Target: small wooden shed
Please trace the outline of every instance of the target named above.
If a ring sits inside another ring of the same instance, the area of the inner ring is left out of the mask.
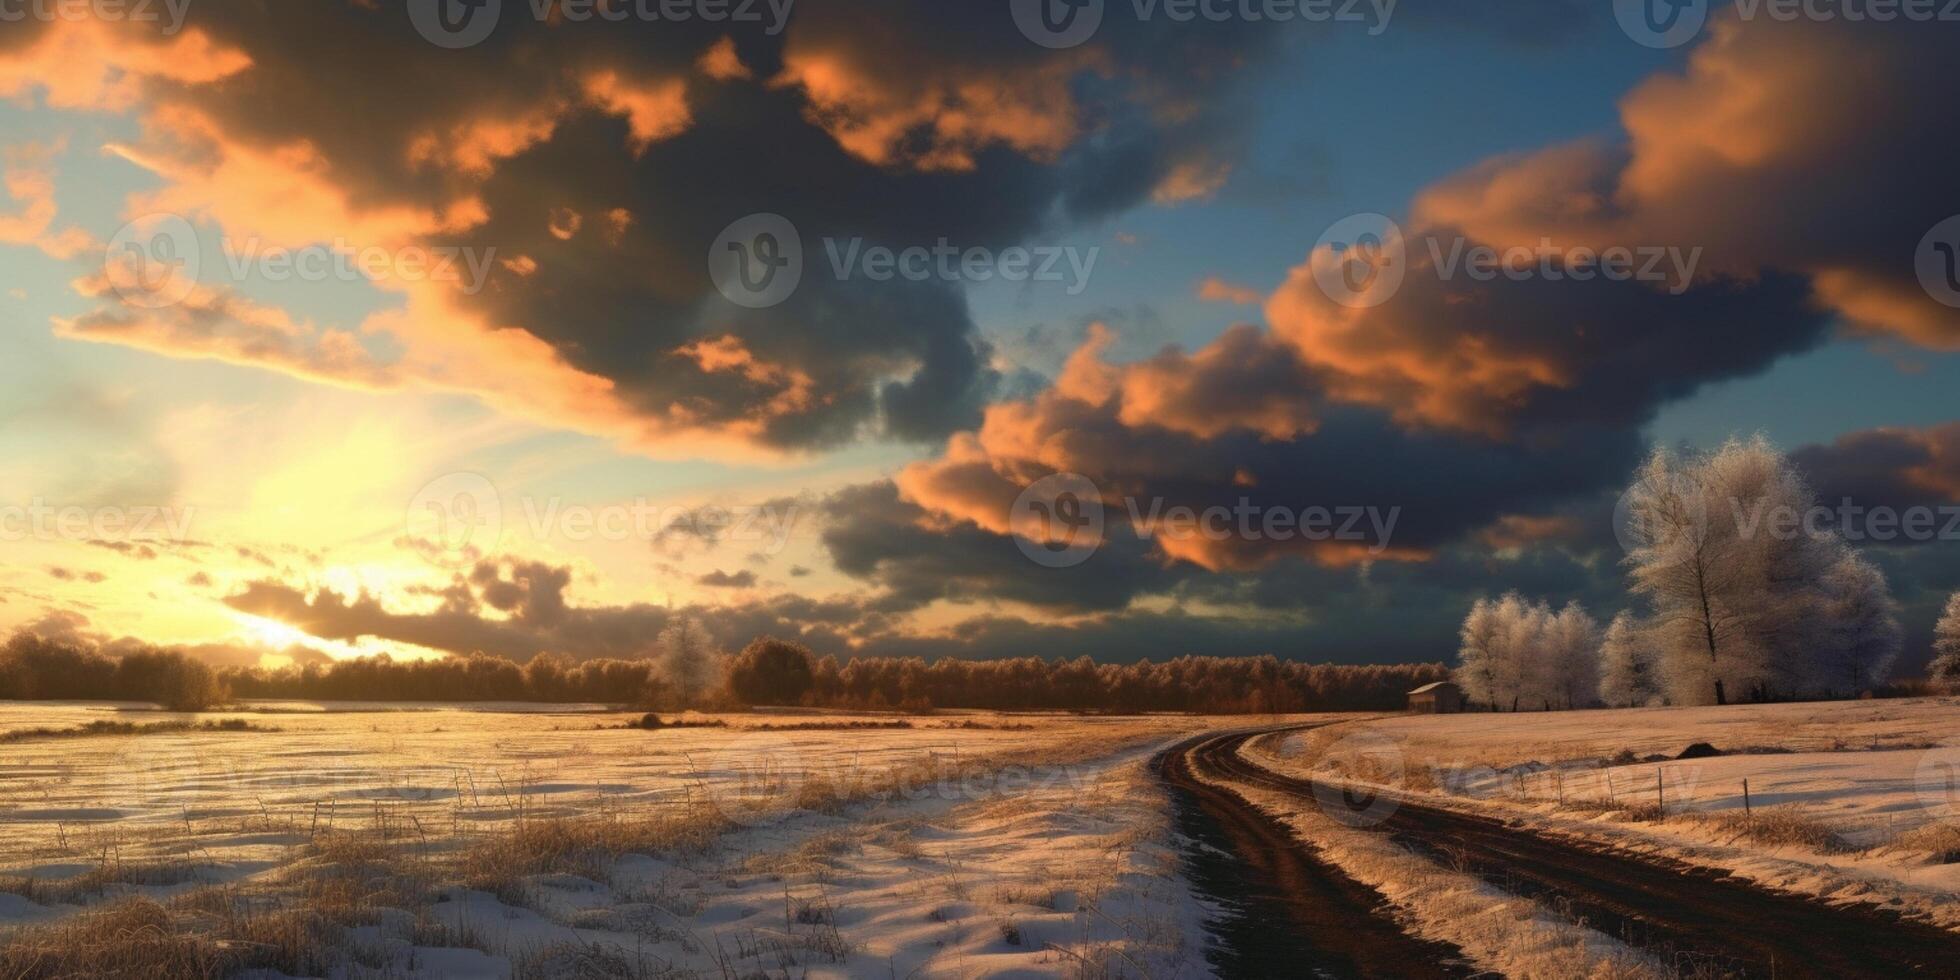
[[[1464,700],[1460,687],[1452,681],[1437,681],[1408,692],[1407,710],[1411,713],[1427,713],[1431,714],[1458,713],[1463,710]]]

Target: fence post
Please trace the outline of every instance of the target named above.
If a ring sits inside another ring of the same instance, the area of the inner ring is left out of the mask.
[[[1745,805],[1745,816],[1753,816],[1753,810],[1750,795],[1748,780],[1745,777],[1742,781],[1743,794]]]
[[[1660,817],[1665,815],[1665,803],[1663,773],[1661,767],[1657,766],[1656,771],[1657,797],[1657,805]]]

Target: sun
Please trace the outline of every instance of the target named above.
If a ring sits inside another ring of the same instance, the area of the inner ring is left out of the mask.
[[[322,640],[286,623],[247,614],[237,614],[244,640],[272,652],[283,651],[295,646],[322,646]]]

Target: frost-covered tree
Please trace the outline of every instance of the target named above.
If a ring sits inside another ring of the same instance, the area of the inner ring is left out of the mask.
[[[1603,635],[1600,653],[1600,700],[1610,707],[1637,707],[1650,705],[1662,700],[1658,672],[1658,655],[1648,625],[1630,611],[1622,611],[1611,622]]]
[[[717,665],[711,638],[698,619],[679,615],[660,633],[659,642],[662,672],[668,689],[674,696],[678,707],[685,708],[695,706],[702,694],[714,684]]]
[[[1903,646],[1904,632],[1898,618],[1898,607],[1880,570],[1861,556],[1847,551],[1824,579],[1823,621],[1826,627],[1816,647],[1815,684],[1825,691],[1856,695],[1886,681]]]
[[[1960,592],[1956,592],[1949,600],[1935,628],[1934,658],[1929,667],[1929,676],[1936,681],[1946,683],[1960,683]]]
[[[1715,703],[1726,703],[1730,666],[1743,660],[1740,619],[1730,602],[1741,574],[1732,529],[1706,506],[1711,494],[1699,469],[1658,448],[1642,466],[1625,498],[1628,557],[1634,592],[1648,597],[1654,608],[1654,632],[1664,651],[1663,676],[1669,688],[1683,692],[1687,703],[1699,703],[1703,698],[1687,689],[1711,690]]]
[[[1546,617],[1544,643],[1546,661],[1544,675],[1551,701],[1567,709],[1588,706],[1595,698],[1599,684],[1601,634],[1596,620],[1574,600],[1555,615]]]
[[[1490,705],[1494,711],[1497,705],[1498,636],[1499,626],[1496,605],[1482,597],[1476,599],[1461,628],[1460,635],[1459,664],[1453,675],[1468,701]]]
[[[1890,667],[1886,636],[1898,626],[1880,573],[1857,557],[1837,534],[1809,520],[1815,494],[1785,456],[1761,437],[1730,441],[1713,453],[1686,458],[1658,449],[1642,467],[1626,497],[1630,569],[1634,590],[1649,599],[1653,608],[1652,635],[1659,649],[1662,687],[1676,703],[1693,704],[1843,690],[1853,675],[1870,684]]]
[[[1456,677],[1469,700],[1488,704],[1495,710],[1568,708],[1590,703],[1597,686],[1598,624],[1575,602],[1556,614],[1545,601],[1531,602],[1512,592],[1495,601],[1477,600],[1463,624]]]
[[[1497,678],[1494,701],[1497,707],[1516,711],[1528,696],[1538,693],[1531,686],[1533,663],[1536,659],[1536,644],[1540,631],[1541,609],[1515,593],[1507,593],[1496,605],[1497,624],[1494,644]]]

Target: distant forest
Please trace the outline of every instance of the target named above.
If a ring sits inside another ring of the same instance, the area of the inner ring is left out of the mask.
[[[677,682],[672,651],[659,659],[573,661],[548,654],[524,663],[482,655],[426,661],[395,660],[384,656],[277,669],[214,668],[175,651],[155,650],[111,656],[83,644],[51,640],[23,631],[0,649],[0,700],[110,699],[154,702],[178,710],[200,710],[238,699],[596,703],[665,708],[732,708],[751,704],[875,710],[969,709],[1235,713],[1401,709],[1407,690],[1450,676],[1443,664],[1366,666],[1298,663],[1270,657],[1221,658],[1188,656],[1161,663],[1099,664],[1089,658],[980,661],[818,656],[798,644],[763,637],[733,656],[710,656],[707,683]]]

